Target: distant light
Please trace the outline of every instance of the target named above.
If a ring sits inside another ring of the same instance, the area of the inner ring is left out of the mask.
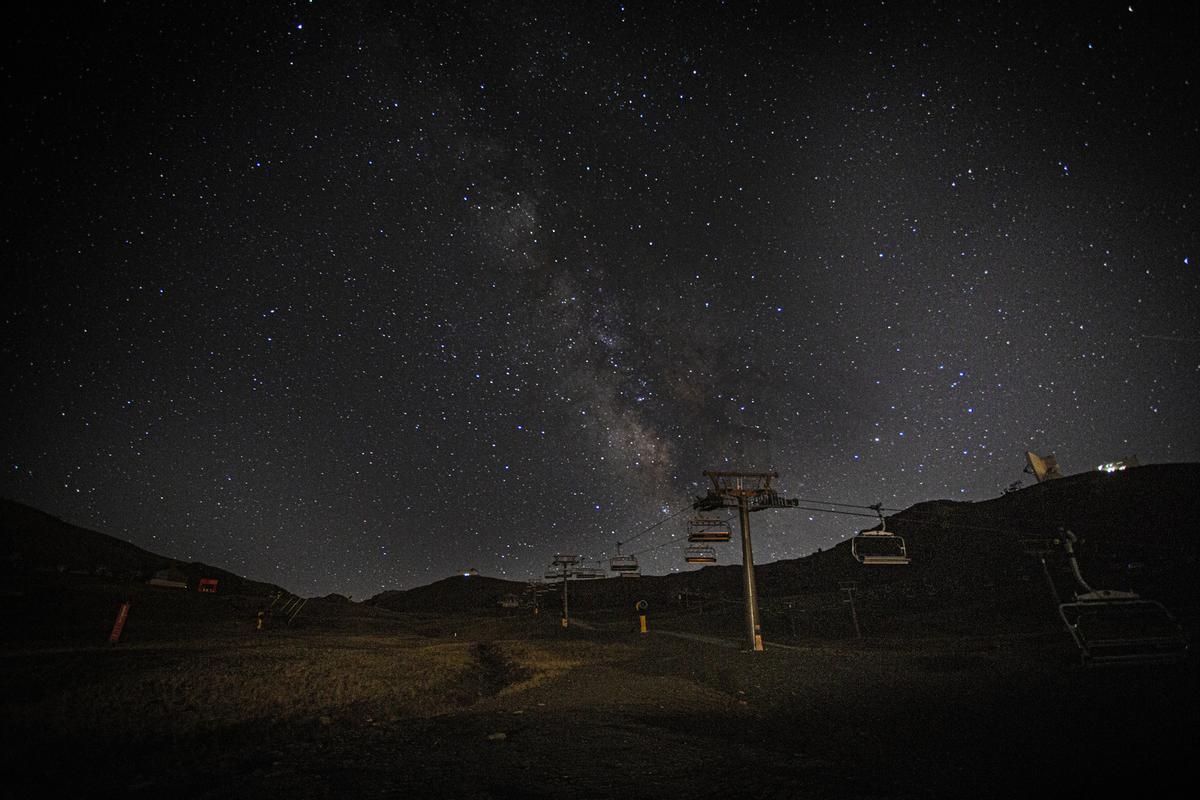
[[[1122,461],[1116,461],[1098,465],[1097,470],[1108,473],[1112,473],[1118,471],[1122,471],[1126,470],[1128,465]]]

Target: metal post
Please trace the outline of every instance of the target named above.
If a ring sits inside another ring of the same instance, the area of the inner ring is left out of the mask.
[[[1039,561],[1042,567],[1042,571],[1048,585],[1056,606],[1062,604],[1062,602],[1044,556],[1039,556]]]
[[[854,595],[855,589],[851,586],[844,589],[848,599],[846,602],[849,604],[856,639],[861,639],[862,637],[854,600]]]
[[[563,606],[562,619],[562,627],[565,628],[569,627],[568,589],[568,579],[565,566],[564,565],[563,584],[563,595],[562,602]]]
[[[739,495],[738,502],[741,530],[743,563],[744,569],[744,594],[747,626],[748,646],[752,652],[760,652],[764,650],[759,616],[750,533],[749,511],[746,497]]]

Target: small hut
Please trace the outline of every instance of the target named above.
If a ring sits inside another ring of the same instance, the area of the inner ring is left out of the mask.
[[[167,588],[187,589],[187,579],[185,574],[179,569],[173,567],[157,571],[154,575],[148,582],[149,585]]]

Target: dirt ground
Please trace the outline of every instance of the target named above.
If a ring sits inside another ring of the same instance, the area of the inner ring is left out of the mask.
[[[748,654],[726,637],[654,624],[646,637],[608,620],[582,620],[564,632],[553,615],[443,618],[401,615],[357,624],[354,631],[285,629],[103,647],[44,642],[7,645],[0,661],[7,783],[27,796],[248,798],[253,797],[323,798],[884,797],[1000,796],[1037,791],[1074,791],[1109,797],[1133,780],[1142,794],[1186,781],[1199,748],[1195,659],[1182,665],[1096,670],[1079,669],[1064,634],[946,636],[923,639],[801,642]]]

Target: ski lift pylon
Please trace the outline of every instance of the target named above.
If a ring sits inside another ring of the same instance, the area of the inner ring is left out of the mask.
[[[851,540],[851,549],[853,557],[863,565],[906,565],[912,562],[907,553],[905,542],[903,538],[886,530],[886,521],[882,511],[882,504],[876,504],[870,507],[876,511],[880,519],[879,528],[859,531]]]

